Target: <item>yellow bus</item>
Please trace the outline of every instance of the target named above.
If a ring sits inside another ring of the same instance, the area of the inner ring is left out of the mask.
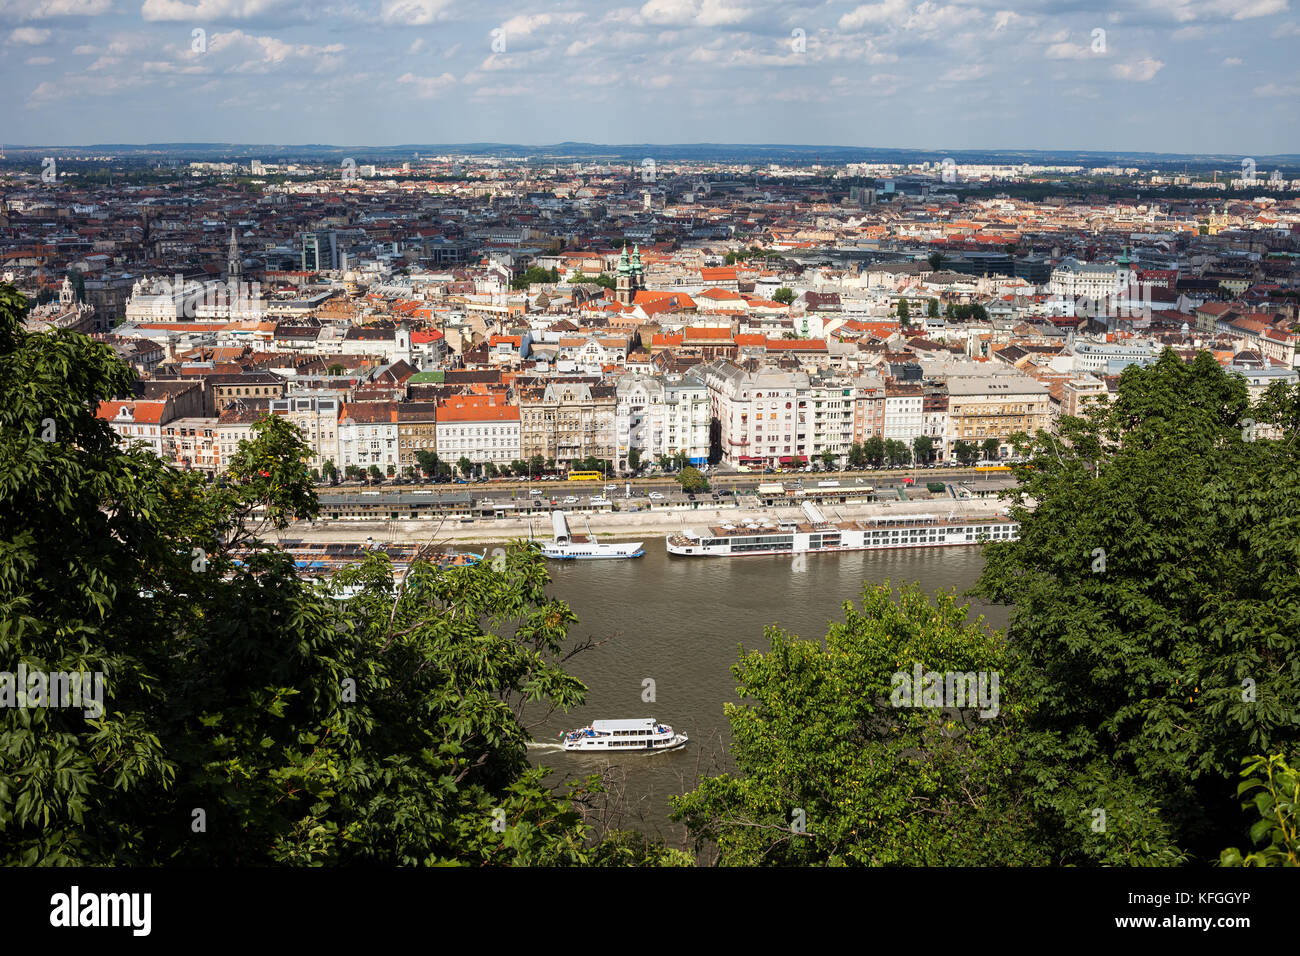
[[[976,472],[1010,472],[1011,470],[1010,466],[1006,465],[977,465],[975,468]]]
[[[573,481],[598,481],[603,480],[603,476],[601,472],[591,471],[573,471],[568,473],[568,480]]]

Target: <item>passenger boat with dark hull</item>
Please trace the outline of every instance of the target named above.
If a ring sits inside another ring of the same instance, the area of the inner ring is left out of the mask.
[[[724,524],[701,530],[689,529],[666,536],[667,552],[672,555],[695,557],[781,555],[902,548],[956,546],[1015,539],[1019,525],[1006,516],[966,517],[925,514],[894,515],[858,520],[828,521],[817,505],[806,502],[801,505],[805,521],[766,519]]]

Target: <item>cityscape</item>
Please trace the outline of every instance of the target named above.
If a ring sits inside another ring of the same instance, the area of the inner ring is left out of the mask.
[[[0,6],[10,85],[0,169],[0,850],[8,867],[815,867],[1168,868],[1205,891],[1209,871],[1300,864],[1300,144],[1294,13],[1281,3],[1147,4],[1053,15],[1032,4],[830,3],[827,10],[706,0],[506,12],[421,0],[328,11],[329,26],[288,2],[27,0]],[[1107,927],[1248,928],[1256,912],[1231,893],[1180,913],[1134,881],[1091,915]],[[50,926],[117,926],[96,899],[57,879]],[[1113,110],[1115,123],[1078,139],[1044,97],[1086,123]],[[152,123],[147,105],[211,114]],[[1041,83],[1009,86],[1005,63]]]

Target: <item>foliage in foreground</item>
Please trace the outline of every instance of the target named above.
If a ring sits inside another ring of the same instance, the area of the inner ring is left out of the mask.
[[[575,615],[548,594],[545,561],[525,543],[512,546],[503,564],[448,570],[418,562],[400,587],[382,555],[339,576],[360,593],[344,601],[302,582],[286,555],[260,537],[316,513],[301,435],[283,419],[267,418],[239,451],[222,485],[169,468],[143,447],[123,448],[95,411],[101,401],[131,392],[132,374],[108,349],[75,332],[29,335],[20,328],[21,296],[0,290],[0,670],[102,675],[103,710],[7,705],[0,713],[0,864],[57,865],[256,864],[636,864],[680,861],[679,856],[617,833],[595,847],[585,817],[598,807],[599,782],[590,778],[557,795],[525,761],[524,701],[565,708],[581,702],[586,689],[560,667],[561,648]]]

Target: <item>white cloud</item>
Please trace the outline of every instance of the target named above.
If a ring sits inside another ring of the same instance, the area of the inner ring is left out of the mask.
[[[409,72],[398,78],[397,82],[411,87],[415,96],[420,99],[431,99],[444,90],[456,84],[456,78],[449,73],[431,77],[422,77]]]
[[[246,19],[271,13],[285,5],[285,0],[197,0],[193,3],[186,3],[181,0],[143,0],[140,14],[144,20],[152,22],[191,22],[195,21],[212,22]]]
[[[98,16],[112,11],[113,0],[33,0],[0,0],[0,15],[21,20],[81,16]]]
[[[950,68],[940,78],[941,82],[960,83],[970,82],[986,76],[989,72],[989,68],[982,64],[966,64]]]
[[[230,32],[213,34],[209,39],[208,55],[226,53],[242,54],[248,58],[225,71],[231,73],[268,73],[290,61],[304,59],[317,61],[328,55],[342,53],[345,48],[343,44],[332,44],[324,47],[307,44],[290,44],[271,36],[259,36],[236,30]]]
[[[840,17],[837,26],[842,30],[858,30],[865,26],[890,24],[904,21],[910,11],[908,0],[883,0],[883,2],[863,5]]]
[[[425,44],[424,38],[417,38],[412,42],[407,51],[408,55],[413,55],[419,53],[424,48]]]
[[[1279,85],[1275,83],[1271,83],[1256,87],[1252,91],[1255,96],[1272,97],[1289,97],[1300,96],[1300,86]]]
[[[518,15],[502,23],[502,28],[508,37],[520,35],[529,35],[539,28],[552,25],[564,25],[576,23],[584,18],[584,14],[578,12],[557,14]]]
[[[52,30],[26,27],[21,27],[13,30],[8,39],[8,43],[18,45],[37,46],[45,44],[50,38],[52,34]]]
[[[712,27],[738,24],[753,16],[753,11],[732,0],[649,0],[640,8],[639,15],[643,21],[657,25],[694,26]]]
[[[1089,48],[1073,43],[1065,42],[1063,43],[1054,43],[1046,49],[1045,56],[1049,59],[1086,59],[1094,55]]]
[[[994,14],[994,27],[993,32],[998,32],[1008,27],[1031,26],[1037,22],[1034,18],[1024,16],[1011,10],[1000,10]]]
[[[84,44],[76,47],[72,50],[72,55],[92,55],[97,52],[95,47],[92,45]]]
[[[445,18],[447,10],[452,7],[454,0],[383,0],[380,17],[383,23],[413,26],[431,24],[437,20]]]
[[[1222,65],[1226,67],[1238,66],[1242,65],[1244,61],[1240,58],[1236,57],[1227,57],[1222,61]]]
[[[33,66],[42,66],[49,65],[55,62],[54,58],[46,56],[35,56],[27,58],[24,62],[26,65]]]
[[[1152,79],[1163,68],[1164,63],[1157,59],[1148,57],[1131,64],[1115,64],[1111,71],[1113,75],[1120,79],[1136,82],[1146,82]]]

